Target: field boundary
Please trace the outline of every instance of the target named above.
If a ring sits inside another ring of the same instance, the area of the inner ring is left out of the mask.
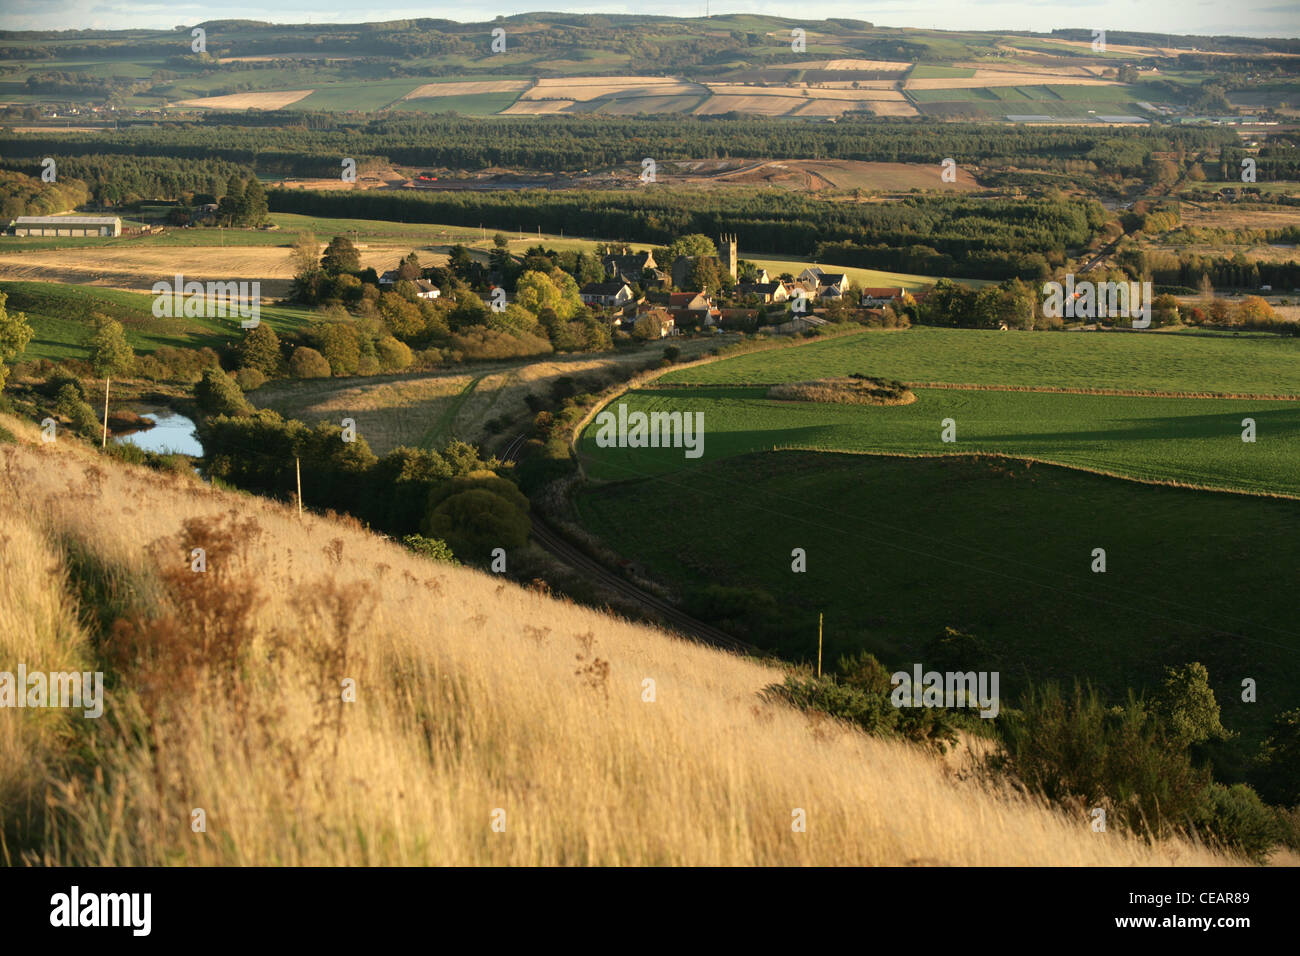
[[[762,454],[786,451],[793,451],[823,454],[841,454],[874,457],[913,458],[984,458],[1012,462],[1023,462],[1029,465],[1039,464],[1098,475],[1118,480],[1150,485],[1274,499],[1300,501],[1300,495],[1198,484],[1167,479],[1146,478],[1099,468],[1090,467],[1033,456],[1019,456],[1002,453],[982,451],[926,452],[901,452],[870,450],[839,449],[793,444],[789,445],[772,445],[769,452],[757,451],[746,454]],[[656,477],[651,474],[640,477]]]
[[[1300,402],[1300,394],[1227,393],[1201,392],[1159,391],[1059,386],[1026,386],[905,381],[907,387],[915,389],[995,391],[1002,392],[1024,392],[1160,398],[1239,400]],[[646,386],[646,390],[669,390],[707,388],[768,388],[793,382],[746,382],[664,382]]]

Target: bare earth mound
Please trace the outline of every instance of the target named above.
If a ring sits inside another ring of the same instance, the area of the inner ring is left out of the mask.
[[[766,397],[779,400],[862,405],[890,406],[911,404],[917,400],[915,394],[901,382],[864,376],[852,376],[841,378],[832,378],[810,381],[778,384],[768,388]]]

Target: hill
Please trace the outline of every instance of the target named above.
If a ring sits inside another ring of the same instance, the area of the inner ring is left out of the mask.
[[[72,441],[41,444],[33,427],[5,417],[0,424],[20,440],[0,445],[0,655],[34,670],[104,670],[107,701],[102,719],[83,719],[69,710],[0,710],[0,805],[9,860],[61,864],[877,864],[1142,865],[1222,863],[1222,858],[1183,842],[1141,843],[963,778],[926,753],[787,710],[760,695],[783,675],[776,668],[688,643],[461,567],[435,564],[352,526],[213,488],[183,474],[161,474],[115,463]],[[796,807],[809,815],[806,834],[790,830]],[[193,571],[193,548],[205,548],[206,572]],[[348,680],[355,682],[355,703],[340,699]],[[504,833],[491,828],[495,812],[504,812]]]

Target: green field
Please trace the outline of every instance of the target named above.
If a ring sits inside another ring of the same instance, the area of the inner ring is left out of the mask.
[[[874,332],[834,339],[785,350],[751,353],[712,364],[670,372],[661,379],[663,383],[738,384],[798,381],[857,372],[912,382],[1204,393],[1286,395],[1300,396],[1300,339],[1271,336],[1218,336],[1157,333],[1037,333],[981,331],[915,327],[907,331]]]
[[[6,310],[25,313],[35,335],[17,360],[86,358],[90,352],[85,342],[92,329],[92,317],[98,313],[123,323],[129,344],[139,353],[150,353],[162,347],[217,348],[237,340],[243,335],[237,318],[156,318],[152,313],[153,296],[104,288],[50,283],[0,281],[0,292],[8,296]],[[296,306],[263,305],[259,317],[277,331],[288,331],[311,323],[320,318],[308,310]]]
[[[704,413],[704,457],[689,461],[680,448],[597,448],[594,424],[584,430],[578,446],[592,478],[615,480],[696,470],[707,462],[753,452],[785,448],[907,455],[989,453],[1047,461],[1153,481],[1167,481],[1261,493],[1300,494],[1300,403],[1217,399],[1187,399],[1058,393],[917,389],[914,404],[886,407],[767,400],[763,387],[704,386],[686,389],[637,390],[618,399],[631,411]],[[1242,442],[1242,419],[1249,417],[1256,421],[1257,442]],[[956,442],[941,441],[942,423],[947,418],[956,422]]]
[[[1273,712],[1300,704],[1300,639],[1292,602],[1294,570],[1300,563],[1300,503],[1141,485],[1065,469],[971,458],[903,459],[786,452],[729,459],[660,478],[587,489],[576,500],[584,524],[621,554],[634,558],[685,595],[707,583],[764,590],[776,598],[791,622],[774,648],[794,660],[816,658],[817,613],[825,612],[826,658],[866,647],[894,667],[920,661],[923,644],[950,625],[976,635],[996,651],[1005,696],[1025,680],[1090,678],[1114,693],[1156,684],[1165,665],[1199,660],[1209,668],[1227,725],[1255,735]],[[1268,685],[1267,704],[1241,704],[1240,681],[1249,675]],[[791,550],[805,548],[807,572],[791,571]],[[1106,549],[1107,572],[1092,573],[1092,550]]]

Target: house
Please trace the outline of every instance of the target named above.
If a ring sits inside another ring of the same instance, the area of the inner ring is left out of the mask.
[[[902,299],[905,293],[904,289],[900,287],[866,287],[861,290],[860,304],[866,308],[881,307]]]
[[[381,286],[388,285],[394,285],[399,279],[399,271],[396,269],[391,269],[386,271],[379,276],[379,283]]]
[[[817,298],[833,300],[841,298],[848,293],[852,283],[847,274],[837,273],[823,273],[819,278],[816,292]]]
[[[705,292],[680,292],[670,294],[668,307],[671,313],[675,313],[674,317],[696,322],[704,326],[715,325],[722,312],[715,307],[711,298]]]
[[[82,237],[116,237],[122,234],[122,220],[116,217],[70,216],[20,216],[10,222],[8,231],[15,236]]]
[[[579,293],[581,301],[585,304],[603,307],[620,306],[632,300],[633,294],[631,289],[626,282],[620,281],[601,283],[589,283],[581,288]]]
[[[606,257],[603,262],[607,274],[611,280],[635,283],[640,283],[646,273],[656,271],[656,262],[651,251],[645,251],[640,253]]]
[[[624,326],[634,326],[636,322],[648,317],[653,321],[658,323],[659,337],[662,338],[677,334],[675,319],[668,310],[660,306],[654,306],[644,309],[638,309],[634,320],[625,320]]]
[[[753,283],[738,283],[735,288],[736,299],[742,299],[750,295],[756,295],[763,304],[779,303],[788,300],[790,296],[789,288],[782,282],[764,282]]]
[[[413,281],[417,290],[416,294],[418,298],[432,300],[440,297],[440,290],[430,281],[423,279],[418,279]]]

